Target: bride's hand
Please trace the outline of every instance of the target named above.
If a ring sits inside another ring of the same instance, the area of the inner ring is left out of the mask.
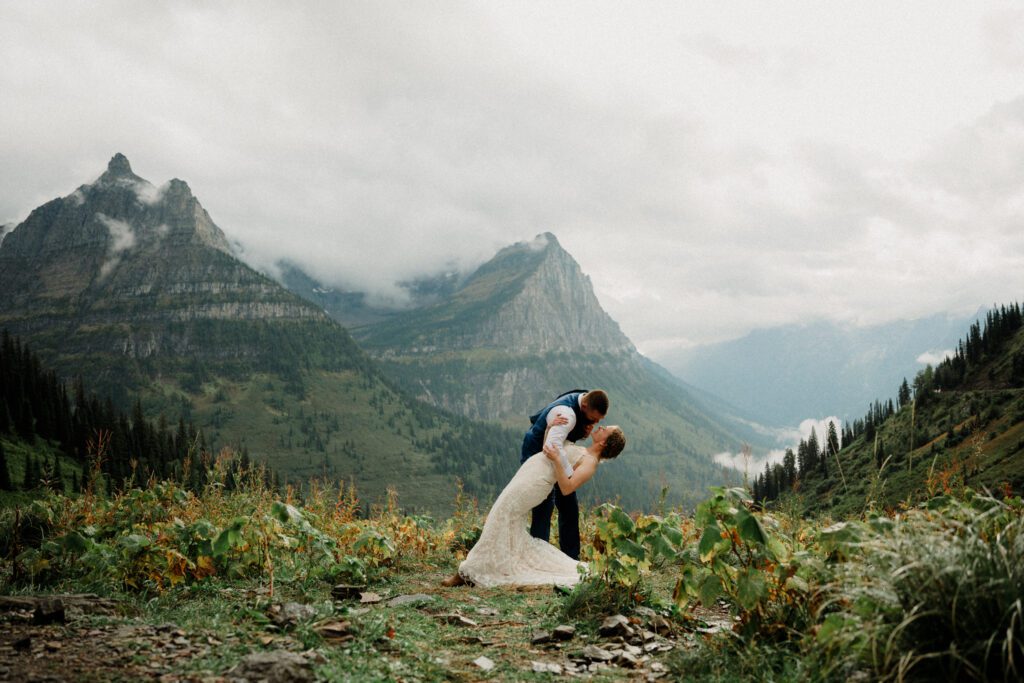
[[[558,449],[551,445],[546,445],[543,447],[543,451],[548,459],[556,463],[559,459],[559,453]]]
[[[556,415],[548,427],[558,426],[568,424],[569,420],[565,415]]]

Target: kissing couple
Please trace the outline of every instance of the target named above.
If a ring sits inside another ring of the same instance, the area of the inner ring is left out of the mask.
[[[580,545],[578,501],[574,492],[594,476],[600,462],[617,457],[625,447],[625,436],[618,426],[597,426],[607,413],[610,401],[603,390],[574,390],[561,395],[530,419],[532,424],[524,436],[520,468],[495,501],[486,518],[480,538],[460,565],[456,574],[442,582],[446,586],[470,584],[486,587],[500,585],[574,585],[580,580]],[[548,542],[553,507],[559,510],[559,550]],[[591,446],[576,446],[574,442],[591,436]]]

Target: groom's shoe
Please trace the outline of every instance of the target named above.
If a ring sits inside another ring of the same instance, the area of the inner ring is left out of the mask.
[[[467,583],[465,579],[458,572],[452,576],[442,581],[442,586],[447,587],[454,587],[464,585]]]

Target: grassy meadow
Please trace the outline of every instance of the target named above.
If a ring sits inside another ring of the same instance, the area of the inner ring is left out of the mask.
[[[600,680],[1018,680],[1024,673],[1024,505],[1019,498],[1000,498],[963,488],[884,514],[863,513],[839,522],[757,510],[743,489],[714,488],[692,514],[673,509],[636,515],[610,503],[583,511],[583,533],[589,572],[575,589],[440,587],[478,535],[484,512],[457,487],[447,519],[405,513],[398,495],[368,509],[351,490],[325,485],[276,493],[256,468],[226,491],[227,453],[210,461],[208,483],[198,495],[169,480],[107,496],[87,472],[83,494],[49,492],[8,497],[0,514],[0,617],[11,636],[0,647],[0,669],[18,680],[74,670],[73,680],[223,680],[252,671],[262,656],[287,662],[299,680],[548,680],[569,676]],[[50,625],[25,600],[65,595],[67,614]],[[605,620],[618,614],[625,618],[611,628]]]

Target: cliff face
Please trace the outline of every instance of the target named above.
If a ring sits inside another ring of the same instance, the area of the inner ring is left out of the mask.
[[[577,263],[558,243],[553,235],[547,234],[537,238],[545,243],[535,269],[522,282],[518,292],[480,324],[479,332],[471,342],[472,346],[485,346],[532,353],[548,353],[560,351],[617,353],[633,351],[633,346],[614,321],[601,308],[588,277],[584,274]],[[508,249],[522,249],[521,244]]]
[[[599,304],[588,277],[552,235],[544,233],[531,242],[508,246],[474,273],[443,302],[403,313],[353,332],[400,386],[424,401],[473,419],[499,421],[525,431],[527,416],[566,389],[603,388],[612,397],[608,423],[622,425],[627,432],[628,457],[606,467],[606,483],[625,500],[639,501],[657,496],[657,484],[643,473],[657,472],[672,489],[673,502],[693,502],[709,484],[720,482],[720,469],[711,461],[714,453],[737,449],[741,437],[763,446],[729,416],[718,414],[697,400],[683,385],[641,355]]]
[[[379,502],[393,486],[407,510],[445,511],[455,496],[455,472],[475,495],[492,495],[514,473],[514,439],[501,430],[485,429],[418,403],[394,389],[343,328],[321,310],[231,256],[225,237],[182,180],[174,180],[159,188],[134,174],[123,155],[116,155],[100,179],[40,207],[12,231],[5,226],[0,251],[0,327],[23,339],[65,381],[80,376],[98,393],[126,406],[138,399],[152,418],[162,412],[172,423],[182,416],[202,429],[209,443],[246,447],[256,461],[265,461],[291,482],[322,476],[354,484],[365,503]]]
[[[325,321],[326,315],[231,256],[227,239],[183,181],[176,179],[159,188],[134,174],[126,157],[117,153],[99,179],[36,209],[24,222],[5,235],[0,250],[0,324],[14,334],[35,338],[40,350],[112,351],[132,357],[150,357],[164,353],[203,353],[201,340],[180,325],[205,321]],[[243,346],[238,353],[249,353]]]
[[[392,317],[385,322],[359,329],[356,334],[368,348],[382,356],[429,355],[442,351],[483,349],[516,355],[570,352],[630,353],[635,349],[615,322],[601,309],[589,279],[552,234],[546,233],[527,243],[519,243],[504,249],[474,273],[446,301]]]

